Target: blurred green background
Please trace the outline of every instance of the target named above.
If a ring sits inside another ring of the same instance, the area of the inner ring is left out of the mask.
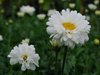
[[[32,44],[35,46],[37,54],[38,53],[39,53],[41,60],[40,58],[39,65],[41,67],[36,68],[36,70],[34,71],[28,70],[28,75],[54,75],[55,65],[55,54],[54,50],[51,45],[49,41],[50,40],[49,36],[46,31],[46,22],[47,22],[49,17],[47,16],[46,17],[44,20],[40,20],[37,18],[37,14],[39,14],[43,13],[47,15],[48,9],[55,9],[59,11],[60,11],[63,9],[69,8],[70,10],[76,10],[82,14],[91,18],[87,21],[89,21],[91,26],[91,30],[89,36],[89,41],[87,42],[82,46],[78,45],[73,49],[68,48],[68,52],[66,60],[65,69],[64,71],[65,75],[100,75],[100,44],[95,44],[94,41],[95,38],[100,39],[100,15],[96,15],[95,12],[96,10],[100,10],[100,4],[96,5],[97,7],[97,9],[95,10],[91,10],[88,8],[88,4],[94,4],[94,0],[44,0],[44,2],[40,4],[38,0],[0,0],[0,35],[4,36],[2,41],[0,41],[0,75],[25,75],[25,73],[20,70],[21,66],[22,65],[18,64],[11,66],[9,62],[9,58],[7,58],[7,56],[13,48],[15,46],[19,44],[20,44],[23,39],[28,38],[30,39],[30,44]],[[27,15],[27,14],[23,17],[19,17],[18,18],[17,13],[22,5],[28,5],[32,6],[36,9],[35,13],[31,16]],[[61,49],[59,53],[58,62],[58,75],[60,75],[61,71],[62,58],[63,58],[64,51],[64,47],[61,47]],[[75,3],[75,7],[72,9],[69,6],[70,3]],[[85,12],[85,9],[88,9],[88,12]],[[9,22],[10,19],[13,22]]]

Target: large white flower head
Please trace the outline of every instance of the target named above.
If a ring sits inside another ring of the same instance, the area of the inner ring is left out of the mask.
[[[23,6],[20,8],[20,12],[30,14],[28,15],[32,15],[35,11],[35,8],[28,5],[27,6]]]
[[[74,48],[75,44],[84,44],[84,42],[89,40],[88,35],[89,32],[91,27],[92,26],[88,25],[89,23],[86,19],[85,21],[85,16],[83,16],[79,13],[76,12],[78,11],[71,11],[69,9],[65,10],[62,10],[61,15],[57,10],[55,14],[50,17],[48,22],[47,23],[48,26],[47,29],[48,34],[52,35],[49,37],[52,37],[52,40],[56,40],[57,41],[59,45],[63,45],[68,46],[71,48]]]
[[[35,70],[37,65],[37,67],[39,67],[38,63],[40,62],[38,62],[40,58],[38,54],[35,53],[35,49],[33,45],[28,46],[30,45],[27,44],[25,43],[23,44],[18,45],[20,46],[15,46],[13,50],[12,50],[8,56],[8,57],[12,59],[10,59],[10,64],[13,65],[17,63],[18,63],[22,64],[21,69],[23,71],[25,71],[27,69]]]

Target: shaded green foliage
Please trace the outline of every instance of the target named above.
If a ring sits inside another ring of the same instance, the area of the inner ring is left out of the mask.
[[[28,38],[30,39],[30,44],[32,44],[35,46],[37,54],[38,52],[41,58],[39,64],[40,67],[36,68],[36,70],[34,71],[28,70],[28,75],[53,75],[55,70],[55,52],[51,45],[49,41],[50,40],[49,36],[46,31],[46,22],[48,21],[48,17],[46,17],[46,19],[42,21],[38,20],[39,19],[35,16],[40,13],[44,13],[46,14],[48,9],[53,8],[57,9],[59,11],[67,8],[70,6],[68,5],[70,2],[74,2],[77,4],[75,8],[76,9],[80,12],[81,4],[81,0],[76,0],[76,2],[73,0],[63,0],[65,1],[57,0],[45,0],[43,4],[39,4],[38,1],[39,0],[23,0],[25,1],[19,0],[2,0],[4,4],[0,5],[0,10],[3,9],[6,11],[4,13],[0,13],[0,35],[2,35],[4,40],[2,41],[0,41],[0,75],[25,75],[25,72],[22,72],[21,69],[21,65],[19,64],[14,65],[10,65],[9,60],[10,59],[6,57],[13,48],[15,46],[19,44],[20,44],[23,39]],[[91,30],[89,36],[89,41],[85,43],[85,44],[81,46],[79,45],[72,49],[69,48],[66,60],[65,69],[64,71],[65,75],[100,75],[100,43],[99,45],[95,45],[94,43],[94,39],[97,38],[100,40],[100,25],[99,20],[100,22],[100,16],[96,16],[94,13],[94,11],[89,11],[89,13],[83,13],[84,15],[88,15],[90,16],[90,20]],[[28,4],[35,7],[36,9],[36,11],[34,15],[33,16],[25,15],[25,16],[21,18],[17,17],[16,13],[19,11],[20,6],[24,5],[28,5]],[[62,60],[64,52],[64,46],[62,46],[60,51],[58,55],[58,75],[62,74],[61,73],[61,68]],[[87,3],[93,2],[92,0],[90,1],[83,0]],[[9,23],[10,18],[11,19],[13,20],[13,23]],[[86,7],[84,2],[84,4],[85,8],[87,8],[87,4]],[[5,24],[8,23],[8,25]]]

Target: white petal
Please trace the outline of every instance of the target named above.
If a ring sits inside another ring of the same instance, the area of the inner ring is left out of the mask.
[[[19,62],[15,59],[13,58],[10,59],[10,64],[13,65]]]
[[[30,68],[31,70],[35,70],[36,68],[37,67],[33,64],[30,64]]]
[[[23,64],[22,63],[21,70],[23,71],[27,70],[26,69],[25,65]]]

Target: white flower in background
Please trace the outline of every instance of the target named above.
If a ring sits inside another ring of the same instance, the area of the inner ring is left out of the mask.
[[[97,8],[97,6],[93,4],[89,4],[88,6],[90,10],[96,10]]]
[[[41,4],[44,3],[44,0],[39,0],[37,1]]]
[[[90,16],[86,16],[86,20],[89,21],[90,21]]]
[[[97,5],[99,4],[99,0],[94,0],[94,4]]]
[[[17,16],[19,17],[23,17],[24,15],[24,13],[22,12],[17,12]]]
[[[100,15],[100,10],[96,10],[95,13],[96,15]]]
[[[23,6],[20,8],[20,12],[30,14],[28,15],[33,15],[34,11],[35,13],[35,8],[28,5],[27,6]]]
[[[63,10],[62,9],[61,15],[57,10],[55,14],[50,17],[48,22],[47,23],[48,26],[47,29],[48,34],[50,34],[52,38],[53,42],[55,39],[60,46],[63,45],[71,47],[69,48],[74,48],[75,44],[84,44],[84,42],[89,40],[88,34],[90,30],[91,26],[87,24],[89,24],[90,23],[86,20],[85,19],[86,17],[81,15],[80,13],[77,13],[77,11],[69,11],[69,9],[65,10],[67,11]]]
[[[2,35],[0,35],[0,41],[4,40],[3,39]]]
[[[48,14],[46,15],[50,16],[54,14],[55,14],[56,9],[55,11],[55,9],[50,9],[49,11],[48,9]]]
[[[45,14],[38,14],[37,17],[39,20],[44,20],[46,16]]]
[[[10,64],[13,65],[17,63],[18,63],[22,64],[21,69],[23,71],[25,71],[27,69],[35,70],[37,65],[37,67],[39,67],[38,63],[40,62],[38,62],[40,58],[38,54],[35,53],[35,50],[34,45],[30,45],[29,47],[29,45],[25,43],[26,44],[20,44],[19,46],[15,46],[13,50],[12,50],[8,56],[8,57],[12,59],[10,59]]]
[[[74,8],[75,7],[75,3],[70,3],[69,6],[70,8]]]
[[[24,40],[23,39],[21,43],[23,43],[21,44],[27,43],[28,45],[30,40],[29,39],[25,39]]]

